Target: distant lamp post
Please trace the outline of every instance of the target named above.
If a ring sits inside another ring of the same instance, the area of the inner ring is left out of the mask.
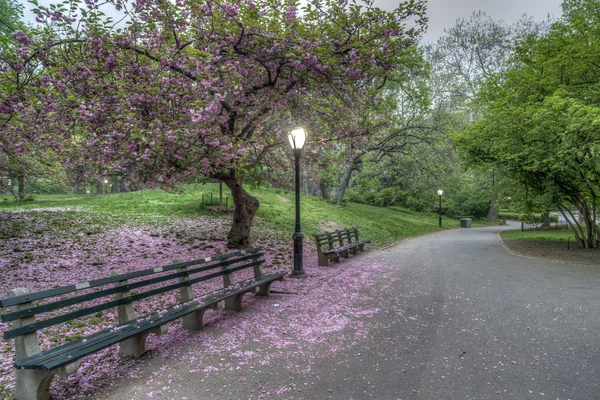
[[[293,270],[290,277],[299,278],[305,278],[306,275],[303,269],[303,238],[304,236],[301,231],[300,218],[300,159],[303,146],[305,142],[306,136],[304,129],[301,127],[295,127],[288,136],[289,141],[295,157],[295,171],[296,213],[295,233],[293,234],[294,250],[294,263]]]
[[[441,189],[437,191],[439,198],[439,227],[442,227],[442,201],[443,189],[442,191]]]

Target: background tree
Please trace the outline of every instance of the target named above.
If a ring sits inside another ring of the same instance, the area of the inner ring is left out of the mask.
[[[459,136],[461,148],[472,162],[496,167],[520,182],[531,192],[554,204],[570,222],[577,238],[584,248],[595,248],[600,240],[594,212],[599,191],[600,153],[599,106],[600,93],[598,89],[600,70],[596,62],[600,40],[600,3],[596,0],[570,0],[563,3],[564,17],[552,25],[548,33],[538,36],[530,35],[519,42],[511,69],[490,79],[481,94],[484,117]],[[571,206],[578,210],[582,224],[573,217]]]

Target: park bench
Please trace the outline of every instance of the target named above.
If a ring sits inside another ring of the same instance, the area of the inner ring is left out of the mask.
[[[359,230],[355,227],[328,232],[318,233],[314,235],[317,249],[318,261],[318,266],[328,266],[329,260],[333,260],[339,262],[341,256],[347,258],[349,253],[356,254],[357,250],[364,251],[364,245],[371,242],[370,240],[359,240]]]
[[[50,383],[55,375],[65,377],[77,370],[79,359],[113,345],[119,343],[121,355],[139,357],[145,352],[145,340],[150,333],[159,334],[166,332],[166,324],[183,317],[183,328],[197,330],[202,328],[203,313],[208,309],[217,309],[223,307],[230,310],[241,310],[243,294],[251,292],[259,296],[269,296],[272,282],[283,279],[284,273],[265,274],[263,270],[264,256],[260,247],[161,267],[126,273],[120,270],[112,271],[109,277],[32,293],[22,288],[10,290],[7,297],[0,300],[0,308],[10,307],[9,311],[3,310],[2,322],[13,324],[4,334],[4,339],[15,339],[15,356],[16,380],[15,399],[20,400],[37,400],[49,398]],[[75,319],[92,316],[117,308],[118,322],[109,327],[41,352],[37,331],[57,325],[68,328]],[[160,310],[153,310],[141,316],[136,315],[133,305],[136,301],[170,295],[176,302]],[[201,284],[200,288],[204,294],[196,297],[192,289],[193,284]],[[236,283],[232,273],[243,270],[248,272],[235,274],[246,278]],[[223,285],[219,283],[219,277],[223,277]]]

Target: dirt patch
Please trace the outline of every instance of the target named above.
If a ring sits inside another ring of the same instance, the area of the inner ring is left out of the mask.
[[[338,225],[338,224],[332,221],[320,221],[318,225],[319,232],[333,231],[338,230],[343,228]]]
[[[504,243],[512,250],[518,253],[528,256],[550,259],[585,264],[597,265],[600,266],[600,249],[582,249],[577,247],[576,243],[571,242],[568,249],[566,241],[526,240],[504,240]]]
[[[287,203],[291,202],[290,200],[282,196],[277,195],[276,197],[281,201]]]

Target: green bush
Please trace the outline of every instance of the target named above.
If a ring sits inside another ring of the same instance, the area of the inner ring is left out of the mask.
[[[524,222],[532,224],[533,223],[544,223],[546,214],[544,213],[534,213],[530,212],[528,213],[523,213],[519,215],[519,219]],[[558,215],[552,213],[549,217],[549,221],[552,222],[557,222],[558,220]]]
[[[39,194],[47,194],[68,193],[72,191],[72,188],[69,184],[67,179],[65,175],[61,173],[52,178],[39,178],[27,183],[26,188],[25,188],[27,192],[33,192]]]
[[[364,195],[359,191],[354,188],[350,188],[345,191],[344,196],[344,200],[351,202],[362,204],[368,204],[366,200]]]
[[[500,213],[499,211],[498,217],[501,219],[515,220],[519,220],[521,215],[520,213],[516,212],[501,211]]]
[[[391,188],[385,188],[374,193],[374,203],[373,205],[386,207],[390,206],[399,205],[399,193],[397,189]]]

